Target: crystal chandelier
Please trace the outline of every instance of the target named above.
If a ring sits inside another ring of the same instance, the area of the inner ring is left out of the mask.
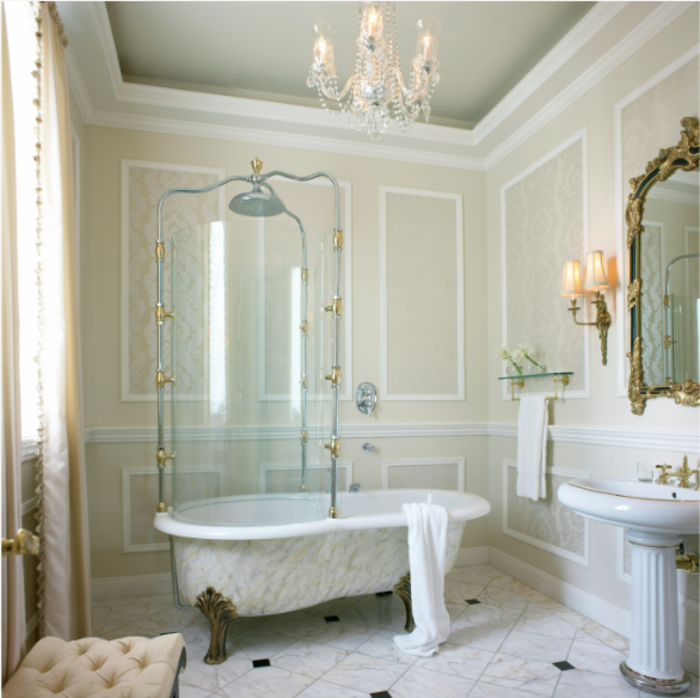
[[[420,19],[417,24],[418,38],[415,56],[412,60],[409,85],[405,84],[401,73],[396,30],[395,7],[392,3],[365,0],[360,7],[359,31],[355,72],[348,80],[343,89],[339,91],[332,39],[335,31],[327,24],[314,25],[313,60],[307,80],[308,87],[317,87],[321,104],[330,113],[348,113],[356,119],[359,136],[369,135],[376,141],[387,129],[391,118],[395,118],[404,133],[408,133],[422,111],[427,123],[430,113],[430,103],[434,90],[440,79],[436,36],[440,29],[440,22],[431,18]],[[327,101],[336,101],[340,111],[328,109]]]

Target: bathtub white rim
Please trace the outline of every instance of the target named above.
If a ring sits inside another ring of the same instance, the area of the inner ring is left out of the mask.
[[[341,517],[336,519],[324,518],[306,522],[260,526],[221,526],[189,523],[173,519],[171,506],[167,512],[156,513],[154,521],[155,528],[169,535],[184,538],[215,540],[260,540],[290,538],[311,535],[319,535],[344,531],[402,527],[407,527],[407,515],[403,512]],[[450,490],[413,490],[370,490],[360,493],[364,495],[388,494],[395,495],[400,492],[408,496],[412,493],[428,493],[445,494],[465,501],[465,506],[448,510],[449,523],[460,523],[487,515],[491,509],[490,503],[478,495]]]

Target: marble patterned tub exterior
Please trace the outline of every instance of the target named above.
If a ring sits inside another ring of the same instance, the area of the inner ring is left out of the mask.
[[[197,596],[209,586],[231,600],[240,616],[260,616],[287,612],[309,607],[328,600],[391,590],[409,570],[407,535],[406,527],[354,530],[294,538],[243,541],[231,540],[214,541],[199,539],[173,537],[180,602],[194,605]],[[448,524],[445,574],[450,571],[455,562],[466,521]]]

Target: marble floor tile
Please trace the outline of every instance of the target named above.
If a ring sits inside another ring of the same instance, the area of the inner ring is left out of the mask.
[[[509,688],[490,683],[479,681],[469,694],[469,698],[533,698],[533,694],[519,689]],[[594,698],[589,695],[588,698]]]
[[[572,639],[553,638],[520,631],[512,631],[499,648],[501,653],[513,656],[552,663],[553,662],[566,660],[572,643]]]
[[[472,605],[467,607],[459,617],[452,625],[453,629],[459,629],[465,627],[472,627],[489,626],[511,629],[516,623],[524,611],[518,609],[506,608],[486,603]]]
[[[628,654],[630,645],[628,639],[609,629],[592,621],[583,625],[583,631],[590,636],[595,638],[612,648],[624,654]]]
[[[458,676],[445,674],[419,668],[412,667],[390,688],[390,695],[394,698],[431,698],[439,696],[441,698],[464,698],[474,686],[474,682]]]
[[[259,624],[254,626],[261,630],[275,632],[296,639],[303,637],[314,629],[322,626],[326,622],[323,618],[298,612],[291,613],[272,616],[264,620]]]
[[[323,680],[318,680],[313,684],[299,694],[297,698],[367,698],[368,693],[330,683]]]
[[[253,628],[233,638],[233,643],[229,639],[229,645],[233,644],[237,648],[251,660],[269,658],[287,648],[295,642],[294,638],[277,633]],[[233,648],[228,651],[232,652]]]
[[[517,592],[503,585],[494,579],[477,597],[480,602],[499,606],[519,609],[523,610],[530,604],[530,600]]]
[[[450,674],[477,681],[494,656],[493,652],[447,642],[440,646],[438,653],[428,658],[419,658],[415,663],[415,667],[446,674]]]
[[[638,690],[630,686],[622,677],[618,670],[617,675],[609,675],[581,670],[577,669],[563,672],[560,679],[554,695],[555,698],[590,698],[594,696],[598,698],[638,698],[639,694]]]
[[[198,687],[190,686],[186,684],[180,683],[179,690],[179,698],[220,698],[220,697],[204,689]]]
[[[253,669],[241,677],[224,687],[219,693],[228,698],[262,698],[267,696],[277,698],[292,698],[297,695],[314,681],[311,677],[306,676],[275,667],[270,666]]]
[[[373,636],[360,646],[356,651],[365,655],[381,659],[393,661],[406,665],[413,664],[417,658],[404,653],[395,646],[394,639],[395,633],[389,630],[382,630]]]
[[[456,580],[475,585],[486,587],[494,578],[482,570],[475,570],[472,566],[466,567],[456,567],[447,575],[446,580]]]
[[[384,660],[358,653],[353,653],[339,663],[321,678],[326,681],[369,693],[388,690],[407,670],[407,666],[394,661]]]
[[[569,639],[573,639],[577,631],[576,627],[552,614],[545,612],[533,612],[526,609],[521,616],[515,625],[513,630],[528,632],[553,637]]]
[[[378,597],[371,596],[345,609],[338,614],[342,621],[359,625],[378,626],[385,625],[395,620],[405,620],[405,608],[403,603],[396,595],[389,597]]]
[[[300,640],[270,658],[271,665],[277,667],[288,670],[314,678],[319,678],[347,656],[347,652],[330,646],[311,642],[304,640]]]
[[[486,668],[480,679],[480,683],[489,683],[503,687],[523,690],[537,695],[549,697],[553,695],[562,672],[550,663],[498,653]]]
[[[625,659],[625,655],[603,644],[596,644],[574,641],[568,655],[567,660],[578,669],[585,670],[602,674],[609,674],[615,676],[619,676],[619,665]]]
[[[448,640],[451,644],[465,645],[494,652],[498,650],[506,639],[509,633],[509,629],[487,626],[481,626],[477,627],[468,627],[452,628]]]
[[[473,584],[457,579],[445,579],[444,595],[446,603],[461,605],[467,606],[467,600],[477,598],[484,589],[486,585],[480,584]]]
[[[122,624],[119,622],[113,622],[108,620],[101,632],[100,637],[109,640],[132,636],[149,637],[154,637],[160,633],[156,632],[147,631],[142,628],[132,624]]]
[[[350,652],[355,650],[377,632],[377,628],[360,625],[344,623],[342,622],[336,622],[328,623],[306,635],[305,639],[321,644],[327,644],[333,647]]]
[[[222,664],[216,665],[205,664],[201,657],[189,655],[185,672],[180,675],[180,682],[204,689],[212,693],[219,692],[222,688],[246,673],[252,670],[252,663],[248,657],[238,654],[229,657]]]

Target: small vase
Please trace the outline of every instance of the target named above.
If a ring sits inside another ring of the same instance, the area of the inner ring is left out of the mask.
[[[525,370],[524,372],[522,365],[521,368],[522,373],[518,371],[512,362],[508,361],[506,365],[506,376],[513,377],[518,377],[525,374]]]
[[[546,366],[540,367],[528,360],[524,361],[524,372],[528,375],[536,375],[546,373]]]

